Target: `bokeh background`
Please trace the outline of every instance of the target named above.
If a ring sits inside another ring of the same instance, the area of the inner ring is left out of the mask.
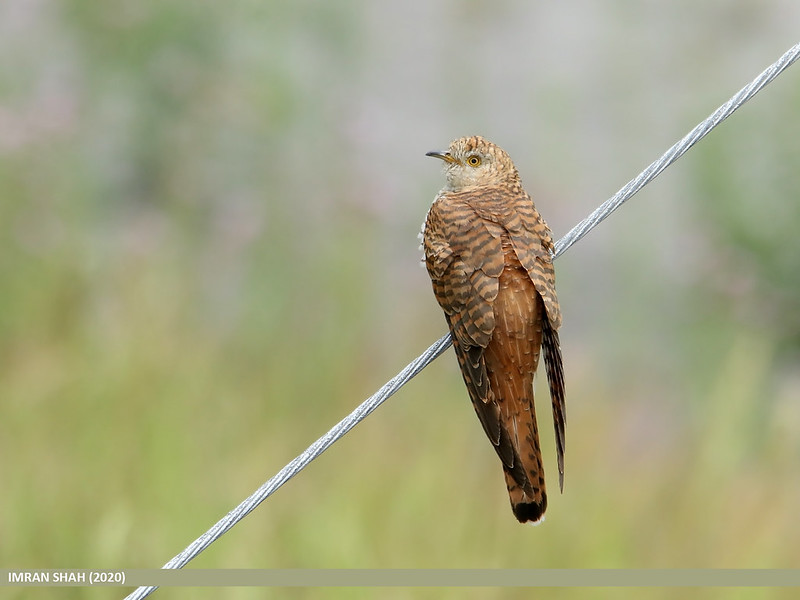
[[[2,0],[0,15],[0,562],[7,568],[154,568],[165,563],[446,331],[418,251],[418,228],[442,180],[439,165],[423,155],[462,135],[480,133],[506,147],[558,238],[797,41],[800,4],[793,0],[634,2],[422,1],[108,1]],[[800,566],[800,68],[796,65],[557,262],[569,409],[566,491],[558,495],[546,386],[539,385],[538,405],[551,493],[547,522],[535,529],[518,525],[511,515],[499,465],[473,414],[451,351],[191,564],[209,568],[659,568],[663,567],[788,568]],[[156,593],[164,598],[464,598],[529,597],[531,590],[208,590],[174,588]],[[673,598],[675,590],[564,590],[542,590],[554,598]],[[687,590],[691,597],[792,597],[775,590]],[[124,590],[62,589],[58,597],[115,598]],[[6,598],[34,597],[22,588],[7,590]]]

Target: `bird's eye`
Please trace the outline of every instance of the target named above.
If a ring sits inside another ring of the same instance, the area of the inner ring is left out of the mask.
[[[478,167],[481,163],[481,159],[479,156],[475,155],[470,155],[466,160],[466,162],[469,166],[474,167]]]

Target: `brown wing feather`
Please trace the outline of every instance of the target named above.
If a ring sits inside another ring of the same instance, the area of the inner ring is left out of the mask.
[[[488,188],[481,194],[479,202],[475,202],[472,206],[476,213],[484,219],[495,223],[508,233],[519,261],[526,270],[543,300],[550,322],[556,331],[561,325],[561,315],[555,288],[555,277],[552,259],[554,244],[551,231],[536,209],[531,198],[520,185],[516,185],[511,189],[502,187]]]
[[[426,222],[423,240],[427,268],[432,280],[436,299],[447,315],[457,340],[465,346],[478,346],[485,349],[494,328],[494,316],[492,305],[498,290],[498,279],[503,267],[503,253],[498,231],[476,217],[471,207],[457,197],[446,195],[440,197],[430,209]]]
[[[495,326],[492,302],[497,295],[498,278],[503,266],[501,244],[481,222],[476,220],[469,206],[448,196],[442,196],[433,204],[426,220],[423,241],[427,269],[431,277],[436,299],[445,312],[449,328],[455,340],[455,350],[466,386],[483,428],[495,447],[504,462],[513,463],[513,458],[505,450],[505,445],[501,443],[501,420],[492,396],[482,351],[488,344]]]
[[[543,321],[543,350],[545,367],[550,390],[554,423],[559,474],[559,487],[563,493],[566,414],[565,393],[562,358],[558,333],[550,324],[547,317]]]

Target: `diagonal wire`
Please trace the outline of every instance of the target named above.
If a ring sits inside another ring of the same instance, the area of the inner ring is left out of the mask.
[[[178,569],[184,566],[257,507],[262,502],[343,436],[446,350],[452,342],[448,333],[432,345],[421,355],[315,442],[245,500],[221,519],[212,527],[161,568],[165,569]],[[554,259],[559,256],[679,158],[691,147],[773,80],[800,56],[799,42],[696,127],[613,196],[577,225],[555,244]],[[129,595],[125,600],[138,600],[146,597],[155,590],[158,586],[141,586]]]
[[[791,48],[747,85],[693,129],[636,177],[630,181],[611,198],[605,202],[558,241],[555,246],[555,257],[559,256],[596,226],[680,157],[689,149],[779,75],[800,56],[800,42]]]

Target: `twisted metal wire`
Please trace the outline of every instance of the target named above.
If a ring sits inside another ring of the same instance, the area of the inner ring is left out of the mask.
[[[161,568],[166,569],[180,569],[193,559],[231,528],[360,422],[452,345],[451,337],[447,333],[370,397],[282,469],[212,527]],[[558,257],[640,190],[743,104],[750,99],[800,57],[799,42],[696,127],[613,196],[605,202],[571,230],[555,244],[554,258]],[[141,586],[129,595],[125,600],[140,600],[154,591],[158,586]]]
[[[752,98],[764,87],[776,78],[800,56],[800,42],[790,49],[746,86],[699,124],[636,177],[630,181],[612,197],[605,202],[571,230],[555,244],[555,257],[559,256],[596,226],[679,158],[689,149],[734,112],[743,104]]]

